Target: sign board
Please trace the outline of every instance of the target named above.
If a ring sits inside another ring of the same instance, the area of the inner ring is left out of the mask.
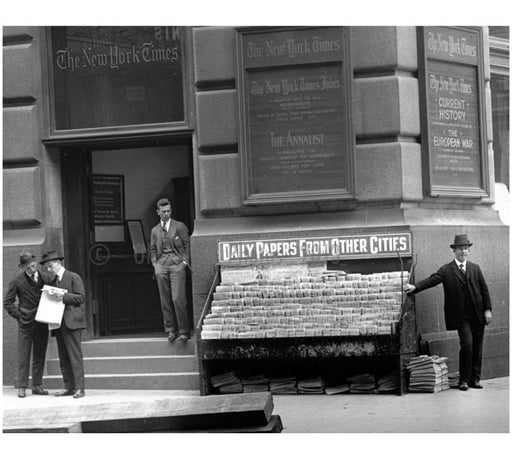
[[[375,234],[340,236],[335,236],[252,240],[238,241],[219,241],[218,246],[218,259],[220,264],[235,264],[241,262],[255,263],[265,261],[293,260],[297,262],[311,260],[334,260],[364,258],[373,258],[396,257],[398,252],[401,256],[411,256],[412,250],[411,233],[389,233],[385,234]]]
[[[477,30],[449,27],[424,27],[421,38],[420,53],[423,57],[423,69],[420,73],[421,86],[424,93],[422,99],[423,109],[422,144],[424,149],[425,169],[429,171],[429,193],[434,196],[446,195],[476,197],[487,196],[486,143],[483,103],[483,89],[481,32]]]
[[[108,175],[96,174],[92,176],[92,212],[94,225],[124,225],[124,176],[120,175]]]
[[[350,110],[350,70],[346,30],[341,27],[319,27],[315,28],[258,29],[240,30],[237,41],[239,65],[237,86],[240,90],[240,130],[243,165],[244,201],[250,204],[348,198],[353,197],[351,148],[352,142],[349,118]]]

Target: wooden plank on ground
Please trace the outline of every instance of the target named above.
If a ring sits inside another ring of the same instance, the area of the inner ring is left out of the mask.
[[[192,430],[180,431],[180,433],[280,433],[283,429],[283,425],[281,419],[279,415],[272,415],[270,421],[266,425],[260,426],[235,427],[231,428],[216,428],[208,429],[207,431],[203,430]]]
[[[66,424],[45,426],[27,426],[7,427],[3,426],[3,433],[82,433],[81,425],[78,421],[77,423]]]
[[[101,403],[92,405],[84,404],[40,408],[3,410],[3,428],[30,427],[46,428],[65,423],[81,423],[83,433],[102,432],[149,432],[200,429],[260,426],[268,424],[273,410],[273,401],[270,393],[253,393],[249,394],[234,394],[203,397],[198,396],[139,401]]]

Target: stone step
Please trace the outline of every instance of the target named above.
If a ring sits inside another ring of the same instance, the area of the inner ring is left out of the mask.
[[[178,342],[170,343],[166,337],[152,337],[144,338],[138,337],[136,338],[119,338],[97,339],[82,342],[82,349],[84,357],[95,357],[142,356],[150,355],[155,356],[159,355],[163,356],[176,355],[195,355],[195,346],[194,339],[190,339],[186,343]],[[48,345],[47,358],[58,358],[57,346],[55,338],[51,338]]]
[[[121,374],[136,373],[134,374],[147,373],[173,373],[198,372],[197,358],[193,355],[169,355],[165,356],[159,355],[147,355],[144,356],[84,357],[84,367],[86,375],[90,375],[110,373]],[[52,358],[47,360],[45,368],[48,375],[60,375],[61,372],[58,358]]]
[[[177,372],[175,373],[136,373],[126,374],[122,373],[112,374],[85,374],[85,389],[124,390],[122,389],[139,390],[199,390],[199,372]],[[63,378],[59,375],[45,375],[43,378],[43,386],[47,389],[63,389]]]

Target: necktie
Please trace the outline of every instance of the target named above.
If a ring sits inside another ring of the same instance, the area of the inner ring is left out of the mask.
[[[31,276],[31,277],[35,284],[36,282],[37,284],[37,280],[36,273],[33,273]]]
[[[459,268],[464,275],[465,273],[464,264],[463,266],[462,262],[459,266]]]

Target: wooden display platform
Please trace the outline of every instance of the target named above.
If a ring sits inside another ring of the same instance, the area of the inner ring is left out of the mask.
[[[279,416],[272,416],[273,406],[272,395],[268,393],[255,393],[253,394],[240,394],[220,395],[209,397],[185,397],[146,401],[114,402],[89,405],[73,405],[53,407],[14,409],[3,411],[3,433],[14,432],[54,432],[112,433],[147,432],[280,432],[283,428]]]

